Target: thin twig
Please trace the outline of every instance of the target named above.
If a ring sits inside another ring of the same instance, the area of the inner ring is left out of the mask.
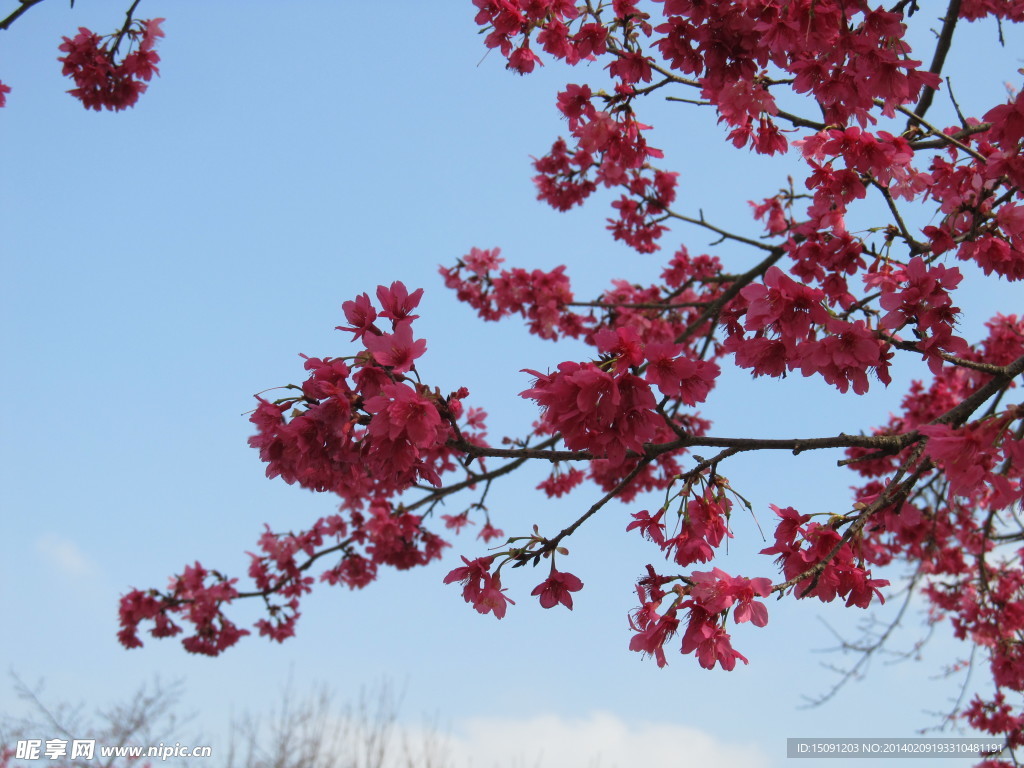
[[[872,186],[878,189],[883,196],[892,214],[900,233],[909,247],[912,254],[918,254],[926,252],[928,249],[924,244],[916,240],[910,233],[902,217],[888,188],[879,182],[873,176],[867,176],[868,179]]]
[[[912,118],[929,130],[931,134],[946,142],[948,144],[952,144],[970,155],[981,162],[987,163],[987,159],[978,152],[967,145],[958,140],[955,136],[963,133],[963,131],[953,135],[945,134],[935,126],[917,115],[905,106],[896,106],[896,110]],[[876,105],[881,106],[883,103],[879,100],[875,100]]]
[[[884,631],[879,634],[870,645],[854,646],[844,641],[840,650],[852,650],[861,653],[860,657],[850,669],[844,671],[840,680],[832,686],[827,693],[810,701],[808,706],[820,706],[833,698],[847,682],[858,678],[861,668],[867,664],[875,653],[881,651],[892,634],[901,623],[914,595],[914,589],[923,572],[923,562],[915,572],[906,591],[906,596],[897,614]],[[868,628],[862,630],[867,634]]]
[[[141,0],[135,0],[126,13],[126,19],[124,24],[114,40],[110,50],[110,56],[112,57],[116,54],[123,39],[128,32],[133,20],[133,14]]]
[[[775,252],[777,248],[755,240],[739,235],[735,234],[711,224],[705,220],[702,214],[696,219],[675,212],[666,208],[666,216],[700,226],[714,232],[723,238],[746,244],[768,252]],[[657,201],[651,200],[647,201],[657,203]]]

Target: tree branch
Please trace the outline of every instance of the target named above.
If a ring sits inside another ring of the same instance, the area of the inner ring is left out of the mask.
[[[740,290],[766,271],[770,267],[780,260],[785,253],[784,248],[776,247],[771,250],[771,255],[747,272],[740,276],[724,291],[720,297],[708,305],[698,318],[690,324],[675,341],[680,344],[685,343],[690,337],[694,335],[705,322],[713,317],[717,317],[725,305],[740,292]]]
[[[757,450],[787,450],[796,455],[806,451],[833,448],[857,447],[897,452],[919,437],[914,432],[906,435],[841,435],[813,438],[789,438],[777,439],[686,436],[672,442],[646,445],[643,455],[629,454],[643,459],[650,459],[685,448],[704,447],[731,449],[736,453]],[[553,462],[562,461],[588,461],[601,458],[588,451],[544,450],[537,448],[510,449],[486,448],[469,444],[451,442],[453,447],[477,457],[514,458],[519,459],[516,466],[528,459],[539,459]],[[461,487],[478,482],[484,475],[460,485]],[[512,471],[504,467],[487,476]]]
[[[1004,367],[1002,373],[995,375],[992,379],[966,398],[959,404],[932,422],[932,424],[946,424],[957,425],[961,423],[992,395],[1006,388],[1012,381],[1024,371],[1024,355],[1012,363]]]
[[[929,71],[937,75],[941,74],[944,63],[952,42],[953,35],[959,16],[961,0],[950,0],[944,19],[943,27],[940,33]],[[925,85],[919,101],[907,125],[908,130],[917,124],[931,106],[934,97],[935,89]]]
[[[18,8],[0,22],[0,30],[6,30],[22,15],[30,8],[42,2],[44,0],[20,0],[20,4]]]

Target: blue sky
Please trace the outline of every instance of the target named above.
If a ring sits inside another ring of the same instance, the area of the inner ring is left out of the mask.
[[[264,521],[277,529],[298,528],[332,509],[332,500],[269,480],[247,444],[252,393],[302,378],[300,354],[345,355],[341,302],[397,279],[426,290],[417,326],[429,348],[419,367],[425,379],[450,390],[464,385],[490,414],[491,437],[522,433],[536,413],[517,393],[530,385],[523,368],[544,369],[586,353],[530,338],[516,322],[483,325],[443,287],[435,271],[474,247],[501,247],[510,264],[548,269],[566,263],[578,296],[593,296],[613,279],[652,280],[661,270],[662,256],[638,257],[604,231],[607,197],[564,215],[535,201],[529,161],[565,129],[553,101],[563,83],[602,80],[600,69],[545,67],[525,79],[506,72],[497,54],[485,55],[469,3],[394,2],[372,6],[322,2],[182,4],[142,0],[138,17],[166,16],[161,72],[134,110],[119,114],[87,112],[69,96],[56,59],[60,37],[83,25],[105,34],[121,22],[126,4],[105,0],[68,6],[55,0],[32,9],[0,39],[0,78],[13,88],[4,111],[0,190],[3,350],[0,486],[6,548],[0,567],[0,598],[7,619],[0,657],[27,682],[45,678],[50,698],[107,704],[155,676],[185,679],[187,699],[216,755],[231,711],[267,709],[290,674],[299,685],[327,682],[343,699],[384,678],[405,686],[404,716],[437,715],[476,766],[505,765],[544,752],[547,765],[584,765],[599,746],[606,766],[643,747],[649,766],[682,765],[680,754],[708,754],[705,765],[782,767],[787,736],[914,736],[957,696],[958,687],[935,672],[963,650],[940,635],[922,652],[923,663],[880,665],[824,708],[800,710],[801,697],[826,691],[833,678],[820,664],[843,659],[817,652],[836,643],[821,619],[851,635],[863,614],[817,603],[772,602],[767,628],[740,627],[734,641],[752,663],[732,673],[708,672],[675,653],[664,670],[628,651],[627,613],[634,605],[633,582],[656,552],[622,534],[634,505],[611,505],[575,536],[565,565],[587,583],[572,612],[542,610],[530,596],[533,574],[507,580],[516,605],[502,622],[476,614],[442,578],[462,554],[482,554],[480,544],[464,534],[443,563],[413,573],[387,574],[361,594],[323,587],[305,601],[297,637],[281,646],[251,637],[218,659],[190,657],[172,640],[128,652],[115,643],[117,597],[131,587],[158,586],[192,560],[241,576]],[[653,144],[667,150],[667,166],[680,172],[682,207],[756,236],[745,200],[764,198],[784,183],[788,165],[727,148],[711,111],[652,102]],[[892,388],[855,399],[798,378],[752,382],[742,373],[729,375],[707,412],[721,435],[793,436],[856,431],[883,421],[919,368],[907,367]],[[722,469],[770,527],[769,502],[814,511],[844,510],[854,476],[835,467],[836,456],[740,456]],[[1013,44],[997,49],[994,24],[967,27],[951,67],[964,111],[978,113],[1005,97],[1004,81],[1019,82]],[[494,523],[511,534],[571,520],[596,498],[592,489],[553,503],[531,489],[543,474],[531,469],[490,490]],[[735,573],[774,576],[753,521],[736,514],[734,539],[720,567]],[[972,339],[991,308],[1019,311],[1019,296],[1003,283],[958,295]],[[703,232],[676,230],[665,239],[745,265],[752,254],[709,244]],[[21,711],[9,685],[1,684],[0,712]],[[922,631],[915,615],[898,643],[908,647]],[[572,744],[573,757],[554,758],[555,741]],[[979,48],[992,54],[982,67],[970,57]],[[255,620],[253,609],[239,604],[235,616]]]

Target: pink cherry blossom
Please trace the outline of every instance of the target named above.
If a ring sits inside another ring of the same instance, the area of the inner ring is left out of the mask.
[[[422,356],[426,350],[426,341],[422,339],[413,340],[411,323],[408,319],[398,323],[393,334],[364,334],[363,342],[379,364],[391,368],[394,373],[406,373],[414,366],[414,360]]]
[[[571,573],[561,572],[552,568],[548,578],[540,584],[530,594],[534,596],[539,596],[541,606],[545,608],[551,608],[558,604],[563,605],[571,610],[573,606],[572,593],[582,589],[583,583],[580,579]]]

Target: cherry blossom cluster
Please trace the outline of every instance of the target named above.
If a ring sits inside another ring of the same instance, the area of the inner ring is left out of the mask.
[[[648,575],[636,585],[641,606],[630,616],[630,626],[636,633],[630,641],[630,649],[653,657],[661,668],[667,664],[663,645],[677,633],[682,620],[679,616],[680,611],[688,611],[687,624],[682,636],[680,651],[684,654],[694,653],[700,665],[711,670],[716,664],[727,670],[734,670],[737,660],[747,664],[749,660],[732,647],[730,634],[725,631],[725,621],[731,610],[734,623],[750,622],[759,627],[767,626],[768,618],[766,606],[753,598],[769,596],[772,582],[766,578],[734,577],[715,567],[712,572],[693,572],[689,578],[660,576],[648,565]],[[657,611],[666,600],[671,601],[661,614]],[[668,590],[662,588],[676,580],[680,581]]]
[[[81,101],[86,108],[98,111],[104,108],[118,112],[135,105],[140,95],[147,90],[147,83],[157,74],[160,57],[155,50],[157,39],[164,36],[161,26],[163,18],[141,20],[131,18],[138,4],[138,0],[127,10],[126,20],[121,29],[109,35],[99,36],[83,26],[73,38],[64,37],[58,49],[64,54],[58,59],[63,65],[63,74],[72,78],[77,86],[68,92]],[[0,30],[5,30],[40,0],[24,0],[6,18],[0,19]],[[11,92],[11,87],[0,80],[0,108],[6,107],[6,95]],[[127,45],[127,54],[118,54],[123,43]]]
[[[485,250],[474,247],[454,268],[440,268],[447,287],[456,290],[459,299],[473,306],[484,320],[496,321],[510,314],[519,314],[529,321],[531,331],[540,337],[553,340],[561,336],[577,337],[585,330],[581,318],[571,311],[565,311],[574,298],[563,266],[546,273],[540,270],[529,272],[521,269],[503,270],[498,274],[492,274],[503,262],[499,248]]]
[[[534,400],[544,409],[540,429],[561,435],[566,446],[574,450],[587,451],[614,466],[625,462],[627,452],[642,454],[644,444],[656,441],[666,425],[656,412],[655,387],[661,394],[691,406],[706,399],[720,370],[716,364],[689,358],[682,346],[669,343],[644,345],[634,330],[626,326],[614,332],[606,329],[596,335],[599,350],[614,356],[605,364],[565,362],[552,374],[527,371],[537,378],[533,386],[521,395]],[[644,379],[629,372],[641,366],[647,367]]]
[[[464,566],[455,568],[446,575],[444,583],[449,584],[458,582],[463,585],[463,599],[481,614],[493,613],[496,618],[501,619],[506,615],[507,606],[514,603],[501,585],[501,568],[510,564],[514,569],[527,562],[537,563],[541,557],[550,557],[551,561],[548,577],[534,588],[530,595],[538,597],[540,606],[546,609],[561,605],[572,611],[573,605],[572,593],[583,589],[583,582],[574,574],[556,570],[554,554],[568,555],[568,551],[540,535],[538,527],[534,526],[533,535],[511,538],[505,543],[517,545],[499,553],[470,560],[463,556]],[[496,559],[501,561],[495,566]]]
[[[194,625],[194,632],[183,640],[186,650],[215,656],[248,633],[226,618],[222,609],[240,597],[260,597],[269,616],[256,622],[258,633],[280,642],[294,633],[301,597],[310,592],[316,580],[307,571],[314,560],[334,558],[319,574],[320,581],[356,589],[373,582],[381,565],[405,570],[437,560],[448,543],[427,527],[424,519],[396,499],[419,483],[440,487],[442,475],[455,471],[458,452],[451,443],[486,446],[484,412],[463,406],[464,389],[445,396],[419,383],[415,363],[426,351],[426,341],[414,337],[413,325],[423,289],[409,292],[401,281],[377,288],[377,306],[365,293],[342,305],[347,324],[337,329],[351,333],[358,350],[348,358],[305,358],[307,376],[297,395],[273,401],[260,398],[251,419],[258,432],[249,441],[267,464],[267,474],[315,491],[336,493],[343,501],[342,513],[318,519],[307,531],[276,533],[267,528],[250,557],[248,573],[255,588],[242,594],[234,587],[239,579],[229,579],[196,563],[171,580],[165,592],[134,590],[122,598],[120,640],[127,648],[142,645],[138,632],[141,622],[152,622],[151,636],[168,638],[183,631],[174,617]],[[479,535],[486,541],[503,535],[487,520]],[[456,530],[469,522],[467,515],[445,519],[445,527]]]
[[[711,573],[695,571],[688,576],[669,577],[657,574],[653,566],[647,565],[647,574],[636,586],[641,605],[630,617],[630,626],[635,633],[629,648],[654,657],[660,667],[667,664],[663,645],[675,634],[680,622],[678,611],[689,610],[689,621],[682,638],[681,653],[695,652],[701,666],[710,669],[717,663],[727,670],[733,669],[737,660],[748,663],[747,659],[732,648],[730,635],[725,630],[728,609],[739,602],[732,619],[737,623],[750,621],[761,628],[767,624],[768,616],[764,603],[752,602],[754,596],[767,596],[771,588],[771,579],[732,577],[716,567]],[[728,483],[721,477],[713,483],[706,483],[702,492],[691,494],[692,480],[674,497],[680,500],[674,513],[668,502],[652,516],[648,510],[635,513],[626,530],[638,530],[642,536],[660,548],[667,560],[681,566],[711,562],[716,550],[730,534],[728,523],[732,503],[725,493]],[[662,613],[657,612],[667,595],[673,599]],[[679,581],[669,592],[661,588],[672,581]]]
[[[571,86],[559,98],[559,107],[569,120],[575,143],[571,150],[563,139],[556,141],[549,153],[533,162],[538,174],[534,179],[539,198],[558,210],[564,211],[580,204],[601,186],[608,188],[621,188],[627,192],[612,204],[618,215],[609,221],[608,228],[616,238],[644,253],[655,252],[660,246],[656,243],[667,228],[659,221],[666,207],[675,200],[678,174],[664,171],[645,172],[647,161],[662,157],[661,151],[647,144],[644,133],[649,127],[636,121],[627,105],[633,94],[628,88],[608,99],[607,109],[598,111],[591,101],[594,97],[588,86]]]
[[[134,106],[141,94],[146,91],[148,82],[159,71],[156,65],[161,60],[155,49],[157,39],[164,36],[161,26],[163,18],[147,20],[135,20],[116,33],[103,37],[82,26],[74,38],[64,37],[59,49],[65,54],[59,59],[63,64],[63,75],[73,78],[76,87],[68,92],[81,101],[86,108],[98,111],[104,109],[118,111]],[[118,59],[119,45],[126,40],[130,52]]]
[[[713,559],[715,550],[730,536],[727,520],[732,508],[732,503],[723,491],[725,484],[719,480],[715,487],[708,483],[703,493],[688,499],[688,487],[684,492],[674,518],[675,524],[670,528],[666,518],[670,508],[665,504],[653,517],[647,509],[633,514],[633,521],[626,526],[626,531],[638,530],[644,538],[651,541],[664,551],[666,559],[685,567],[696,562],[707,563]]]
[[[235,586],[237,579],[227,579],[215,572],[210,573],[197,562],[191,566],[186,566],[182,574],[174,579],[164,595],[151,591],[134,590],[122,598],[119,613],[121,628],[117,637],[126,648],[140,647],[142,643],[138,636],[138,625],[145,620],[155,624],[149,633],[155,638],[172,637],[182,632],[182,627],[171,619],[168,613],[176,613],[195,626],[195,633],[183,640],[183,646],[189,652],[214,656],[234,644],[243,636],[249,634],[248,630],[240,629],[223,614],[221,606],[239,596]]]
[[[800,369],[804,376],[819,375],[842,392],[852,389],[856,394],[863,394],[869,390],[869,372],[885,384],[889,383],[889,347],[861,318],[852,322],[830,314],[825,305],[825,291],[790,279],[775,265],[765,272],[763,282],[745,286],[729,310],[727,349],[735,354],[738,366],[752,369],[753,375],[781,376],[788,370]],[[746,304],[745,313],[739,308]]]

